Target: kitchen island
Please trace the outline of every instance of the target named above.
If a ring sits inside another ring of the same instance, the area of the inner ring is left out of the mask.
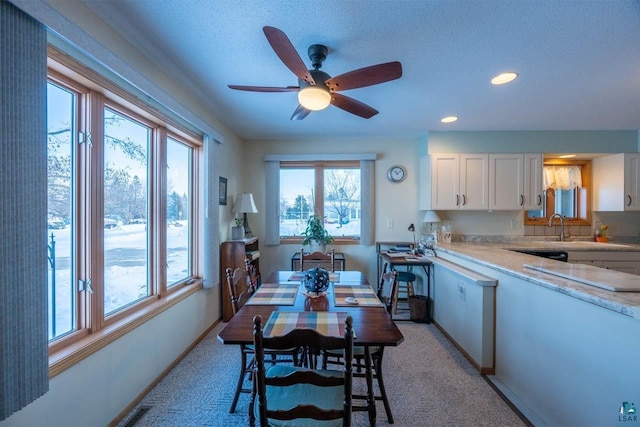
[[[495,374],[489,377],[535,425],[618,425],[623,421],[625,402],[640,402],[640,371],[637,366],[640,355],[640,292],[615,292],[529,268],[523,265],[537,262],[540,258],[511,251],[523,247],[545,249],[557,242],[509,242],[505,243],[455,243],[439,245],[436,249],[437,257],[498,281],[495,290]],[[599,250],[640,251],[639,247],[623,245],[590,244],[582,241],[567,250]],[[448,307],[438,307],[438,286],[443,284],[434,283],[435,322],[438,322],[437,312]],[[604,278],[608,274],[617,279],[635,276],[613,271],[604,270]],[[562,262],[545,260],[550,265]]]

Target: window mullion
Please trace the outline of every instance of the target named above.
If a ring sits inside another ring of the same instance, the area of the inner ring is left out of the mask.
[[[167,190],[167,133],[165,128],[155,129],[150,149],[151,153],[150,176],[153,177],[149,181],[155,185],[150,185],[149,192],[150,196],[148,212],[148,223],[151,227],[149,234],[150,260],[150,278],[153,293],[165,298],[167,292],[167,276],[166,272],[167,260],[166,252],[167,238],[167,220],[166,216],[167,202],[166,198]]]
[[[104,269],[104,237],[102,231],[104,226],[103,185],[104,176],[103,171],[104,155],[103,151],[104,143],[104,96],[96,92],[91,92],[88,103],[86,131],[91,134],[91,145],[84,144],[87,151],[86,164],[83,168],[85,187],[83,194],[83,198],[79,204],[84,223],[83,232],[86,248],[82,254],[83,262],[86,266],[86,278],[91,280],[93,292],[83,292],[82,296],[85,306],[83,314],[84,321],[91,332],[99,331],[104,325],[104,279],[102,273]]]
[[[314,207],[314,211],[320,218],[324,218],[325,215],[324,210],[324,165],[317,165],[315,168],[315,184]]]

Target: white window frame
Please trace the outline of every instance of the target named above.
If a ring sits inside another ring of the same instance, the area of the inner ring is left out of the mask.
[[[336,243],[358,243],[362,245],[372,245],[374,241],[374,230],[373,221],[375,209],[374,202],[374,164],[377,157],[376,153],[356,153],[352,154],[271,154],[265,156],[265,194],[269,195],[265,200],[265,215],[266,227],[264,245],[278,245],[282,243],[300,243],[302,239],[288,239],[281,241],[279,233],[280,169],[281,162],[322,162],[326,163],[356,161],[360,161],[361,209],[361,227],[359,240],[340,239]]]

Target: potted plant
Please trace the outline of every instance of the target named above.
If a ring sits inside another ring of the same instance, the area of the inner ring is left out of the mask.
[[[232,226],[232,240],[240,240],[244,239],[245,235],[245,230],[243,224],[244,220],[240,217],[236,217],[238,218],[234,218],[234,222],[235,226]]]
[[[608,226],[604,224],[599,224],[595,235],[595,240],[598,242],[607,243],[608,239],[607,234]]]
[[[323,219],[316,215],[311,215],[307,222],[306,229],[300,234],[304,236],[303,245],[310,244],[310,251],[313,252],[318,249],[322,252],[326,252],[326,245],[332,242],[333,238],[324,227]],[[314,246],[317,248],[314,251]]]

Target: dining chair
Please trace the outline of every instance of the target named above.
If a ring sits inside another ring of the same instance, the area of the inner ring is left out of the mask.
[[[244,262],[245,268],[249,275],[250,280],[253,286],[254,290],[258,287],[260,286],[260,277],[258,273],[254,264],[252,264],[250,259],[249,258],[245,258]]]
[[[254,426],[257,417],[260,426],[302,425],[307,426],[351,426],[353,334],[353,324],[351,316],[346,317],[344,337],[325,336],[310,328],[294,329],[285,335],[278,337],[264,337],[261,316],[254,316],[254,340],[256,367],[254,377],[255,391],[250,414],[250,425]],[[267,350],[276,351],[297,346],[307,346],[313,351],[340,351],[344,356],[344,368],[339,370],[320,370],[294,366],[276,365],[266,368],[264,357]]]
[[[229,267],[225,270],[233,314],[235,315],[251,296],[255,290],[252,279],[251,264],[245,259],[245,269],[237,268],[232,271]],[[229,412],[234,414],[239,399],[240,393],[251,393],[252,389],[246,388],[242,388],[246,377],[250,379],[255,366],[254,353],[253,345],[240,345],[241,355],[240,372],[231,406]],[[293,348],[277,353],[269,353],[271,357],[271,363],[289,362],[298,365],[298,348]]]
[[[384,346],[373,346],[369,348],[371,359],[373,372],[372,373],[373,379],[377,381],[380,395],[374,395],[374,400],[382,400],[388,420],[390,424],[394,423],[392,412],[388,399],[383,377],[382,366],[384,351]],[[391,316],[394,304],[394,298],[397,294],[397,290],[398,282],[396,277],[398,272],[395,270],[386,271],[386,265],[382,272],[378,287],[378,296],[384,305],[389,316]],[[354,372],[352,377],[359,378],[366,378],[365,348],[362,346],[354,346],[353,363]],[[323,368],[326,369],[327,365],[334,364],[344,365],[343,354],[335,351],[324,351]],[[358,400],[366,400],[368,396],[364,395],[354,394],[351,399]],[[388,294],[384,296],[384,289],[388,289]],[[357,408],[360,409],[366,409],[365,405]]]
[[[307,265],[307,267],[315,261],[316,265],[320,262],[325,263],[329,263],[331,272],[335,272],[335,248],[333,248],[327,253],[317,251],[310,253],[305,253],[303,247],[300,253],[300,271],[305,271],[305,262]]]

